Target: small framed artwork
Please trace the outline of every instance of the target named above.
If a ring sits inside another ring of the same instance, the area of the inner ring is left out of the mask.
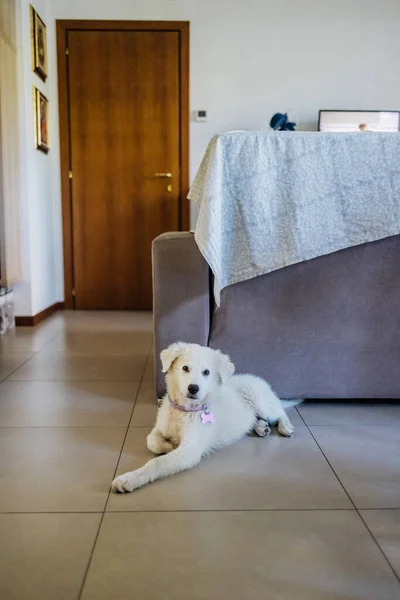
[[[340,110],[323,110],[319,111],[318,131],[327,132],[374,132],[398,132],[400,129],[400,111],[385,111],[373,110],[369,111],[363,110],[358,111]]]
[[[37,73],[42,80],[45,81],[47,77],[47,50],[46,27],[44,23],[31,4],[30,9],[31,13],[31,23],[32,67],[33,71]]]
[[[49,149],[49,105],[47,99],[37,88],[33,87],[34,102],[35,122],[35,147],[43,152],[48,153]]]

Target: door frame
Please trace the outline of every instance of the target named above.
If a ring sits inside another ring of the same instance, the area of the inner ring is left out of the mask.
[[[65,308],[74,309],[74,279],[72,207],[72,191],[70,175],[71,158],[70,153],[69,89],[68,82],[68,32],[72,30],[121,31],[171,31],[179,33],[180,129],[180,175],[179,226],[180,231],[188,231],[190,227],[190,206],[187,196],[189,188],[189,54],[190,24],[186,21],[155,21],[81,20],[56,20],[58,81],[60,156],[63,244]]]

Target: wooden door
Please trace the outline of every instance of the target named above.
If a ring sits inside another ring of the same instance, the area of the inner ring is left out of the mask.
[[[151,260],[151,242],[159,233],[180,229],[181,164],[180,123],[180,35],[178,31],[84,30],[69,30],[67,34],[68,57],[67,72],[69,103],[69,129],[72,259],[75,307],[81,309],[150,309],[152,305]]]

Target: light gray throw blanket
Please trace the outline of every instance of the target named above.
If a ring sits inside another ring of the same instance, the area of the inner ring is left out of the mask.
[[[220,304],[220,290],[229,285],[304,261],[349,247],[373,241],[400,233],[400,133],[320,133],[291,132],[236,132],[216,136],[211,140],[187,198],[199,204],[199,213],[195,231],[195,238],[200,250],[214,273],[216,303]]]

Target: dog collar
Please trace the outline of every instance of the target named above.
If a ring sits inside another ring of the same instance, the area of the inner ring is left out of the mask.
[[[169,402],[171,406],[180,411],[190,413],[194,413],[207,410],[207,406],[206,404],[202,404],[202,405],[196,408],[187,408],[177,403],[175,403],[168,395]]]

